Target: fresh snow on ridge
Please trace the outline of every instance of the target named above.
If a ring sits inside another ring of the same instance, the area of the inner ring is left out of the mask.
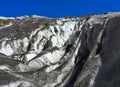
[[[0,16],[0,19],[6,20],[9,19],[16,19],[13,17],[4,17]]]

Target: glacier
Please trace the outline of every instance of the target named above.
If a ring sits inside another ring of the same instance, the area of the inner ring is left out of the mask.
[[[120,86],[120,84],[116,82],[120,80],[115,76],[119,76],[120,69],[119,71],[117,67],[116,69],[114,64],[119,65],[118,61],[120,56],[119,53],[119,40],[120,16],[120,12],[113,12],[105,14],[97,15],[91,15],[78,17],[74,17],[50,18],[36,15],[30,16],[23,16],[14,18],[10,18],[15,22],[11,22],[0,27],[0,83],[0,87],[116,87]],[[5,20],[10,19],[4,17],[0,17],[0,19]],[[113,72],[107,77],[107,73],[110,73],[111,70]],[[112,83],[112,78],[116,79]],[[111,37],[113,41],[111,43]],[[112,70],[116,70],[114,72]]]

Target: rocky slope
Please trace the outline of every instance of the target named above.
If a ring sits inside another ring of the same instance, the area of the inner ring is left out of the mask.
[[[119,87],[120,85],[119,81],[120,71],[119,67],[120,63],[120,41],[119,37],[120,29],[120,13],[107,13],[109,14],[95,15],[86,16],[78,17],[67,17],[52,19],[54,18],[49,18],[38,16],[33,16],[29,17],[29,16],[15,18],[10,20],[11,19],[4,18],[0,19],[6,24],[0,23],[0,34],[0,87]]]

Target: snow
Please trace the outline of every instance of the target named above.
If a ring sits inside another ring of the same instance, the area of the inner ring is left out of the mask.
[[[120,12],[108,12],[107,14],[99,15],[100,16],[112,18],[112,17],[119,16],[120,14]]]
[[[37,87],[32,84],[28,82],[24,81],[21,81],[17,80],[19,81],[8,83],[10,84],[0,86],[1,87],[20,87],[18,86],[27,87]]]
[[[36,70],[34,69],[39,69],[47,65],[55,64],[56,63],[60,60],[64,53],[64,51],[55,51],[52,53],[48,53],[42,56],[35,59],[28,64],[30,70],[34,70],[32,69]]]
[[[89,83],[89,87],[93,87],[95,80],[96,77],[98,72],[101,65],[101,59],[100,54],[96,55],[95,57],[97,60],[96,65],[97,63],[97,67],[95,68],[97,68],[92,75],[92,77]]]
[[[37,18],[48,18],[48,17],[36,15],[32,15],[32,17]]]
[[[21,19],[28,18],[30,16],[26,15],[24,16],[16,17],[16,19]]]
[[[30,42],[28,38],[26,37],[24,37],[21,42],[22,42],[23,46],[23,50],[24,48],[26,50]]]
[[[0,27],[0,29],[5,28],[11,26],[12,26],[13,23],[10,23],[6,25]]]
[[[45,71],[47,72],[51,72],[55,70],[55,69],[61,65],[58,64],[54,64],[56,65],[51,65],[47,67]]]
[[[7,42],[5,41],[3,41],[1,47],[3,48],[0,49],[0,53],[2,53],[8,56],[12,55],[13,54],[13,50],[9,44],[6,45]]]
[[[31,54],[27,54],[25,55],[26,61],[28,61],[32,59],[36,56],[38,55],[34,53],[29,53]]]
[[[62,21],[58,20],[57,19],[57,23],[58,25],[62,25],[64,23]]]
[[[54,64],[58,62],[60,60],[64,53],[64,51],[55,51],[51,53],[49,53],[45,55],[50,62],[50,63]]]
[[[103,22],[104,19],[102,17],[98,16],[93,16],[86,22],[90,24],[90,28],[93,28],[91,27],[95,24],[103,24],[104,20]]]
[[[72,32],[73,33],[76,22],[74,21],[67,21],[69,22],[65,22],[63,26],[61,26],[61,28],[64,32],[64,35],[62,37],[64,42],[66,42],[69,38],[71,34],[72,36]]]
[[[0,19],[6,20],[9,19],[16,19],[13,17],[4,17],[0,16]]]
[[[17,82],[12,82],[6,85],[2,85],[1,87],[17,87],[23,82],[19,81],[15,81]]]
[[[6,65],[2,65],[1,67],[0,65],[0,70],[9,70],[9,69]]]

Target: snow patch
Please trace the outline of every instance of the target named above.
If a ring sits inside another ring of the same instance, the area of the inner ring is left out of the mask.
[[[3,48],[0,49],[0,53],[2,53],[8,56],[12,55],[14,52],[10,45],[11,44],[5,44],[8,42],[4,41],[3,40],[1,47]]]
[[[21,19],[28,18],[30,16],[26,15],[24,16],[16,17],[16,19]]]
[[[21,81],[15,81],[17,82],[12,82],[6,85],[2,85],[1,87],[17,87],[23,82]]]
[[[37,18],[48,18],[48,17],[36,15],[32,15],[32,17]]]
[[[4,17],[0,16],[0,19],[4,20],[11,19],[16,19],[13,17]]]
[[[1,67],[0,65],[0,70],[10,70],[6,65],[2,65]]]
[[[5,28],[11,26],[12,26],[13,23],[10,23],[6,25],[0,27],[0,29]]]

